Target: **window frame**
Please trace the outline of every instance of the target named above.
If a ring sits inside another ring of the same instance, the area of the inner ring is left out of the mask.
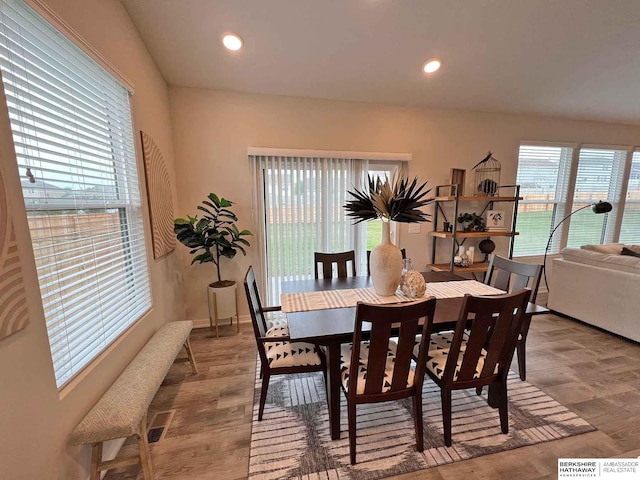
[[[0,85],[6,97],[7,118],[17,165],[21,173],[35,162],[41,162],[37,176],[21,182],[27,223],[41,216],[42,223],[56,223],[72,233],[54,237],[55,228],[50,225],[36,233],[30,226],[33,250],[57,387],[61,391],[96,361],[153,308],[146,219],[143,209],[143,194],[135,140],[131,100],[133,86],[101,57],[92,55],[94,51],[40,1],[1,0],[0,49],[7,54],[2,68],[12,80],[0,79]],[[69,105],[74,105],[85,101],[95,119],[95,139],[86,137],[87,124],[81,108],[68,115]],[[38,95],[27,95],[30,91],[41,92],[51,108],[51,113],[41,109]],[[84,224],[84,230],[69,230],[63,217],[74,217],[73,223]],[[65,301],[45,307],[45,298],[53,293]],[[63,45],[68,64],[50,52]],[[66,192],[58,198],[47,191],[47,184]],[[36,240],[55,242],[37,252]],[[103,216],[105,223],[91,225],[94,213]],[[90,247],[95,249],[92,256],[82,252]],[[91,289],[99,291],[99,298],[91,297]],[[70,141],[69,128],[78,134]],[[41,261],[43,253],[45,258],[53,256],[49,263]],[[77,247],[76,254],[64,249]],[[48,90],[46,81],[55,81]],[[63,87],[66,97],[57,93]],[[64,339],[65,344],[60,346],[57,339]],[[22,70],[29,75],[18,77]],[[65,270],[73,272],[65,278]],[[75,81],[73,88],[66,81]],[[40,147],[49,143],[54,147]],[[83,277],[85,269],[91,272]]]
[[[635,151],[640,151],[629,146],[609,145],[598,145],[581,143],[520,141],[516,176],[520,172],[522,148],[539,146],[565,148],[572,148],[571,162],[570,167],[564,170],[566,176],[564,180],[567,188],[564,211],[561,216],[555,209],[552,215],[549,233],[560,224],[559,228],[554,234],[548,253],[553,254],[558,253],[569,244],[569,237],[571,233],[571,220],[575,219],[569,215],[580,207],[590,203],[576,198],[576,186],[578,173],[580,169],[581,152],[585,152],[585,160],[588,151],[604,150],[613,153],[615,163],[617,157],[622,157],[619,164],[613,164],[610,180],[606,187],[607,193],[605,197],[593,200],[609,201],[614,206],[614,210],[610,213],[605,214],[601,242],[613,243],[619,240],[624,220],[626,198],[628,190],[630,172]],[[541,256],[545,254],[544,250],[540,251],[521,253],[517,251],[517,239],[513,255],[518,257]],[[527,202],[526,197],[519,204],[518,219],[522,218],[523,212],[519,209],[534,202]],[[561,174],[559,170],[557,184],[561,181]]]

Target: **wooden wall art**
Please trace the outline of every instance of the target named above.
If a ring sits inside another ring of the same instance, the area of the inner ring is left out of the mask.
[[[0,173],[0,340],[26,327],[29,321],[27,304],[21,266],[13,222],[10,216],[10,212],[7,202],[6,193],[3,180]]]
[[[459,185],[457,190],[458,196],[464,196],[465,184],[465,180],[466,170],[457,168],[451,168],[451,176],[450,183],[453,185]],[[452,187],[452,196],[455,191]]]
[[[150,216],[154,254],[154,258],[159,258],[175,249],[176,239],[173,231],[174,219],[171,181],[162,155],[157,145],[149,135],[142,131],[140,131],[144,163],[147,195],[150,211]]]

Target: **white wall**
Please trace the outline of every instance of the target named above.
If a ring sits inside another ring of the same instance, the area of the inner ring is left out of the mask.
[[[153,309],[139,322],[84,376],[60,395],[55,384],[41,302],[16,165],[12,152],[5,111],[0,110],[0,163],[14,216],[26,285],[31,323],[23,330],[0,342],[0,478],[34,480],[64,480],[88,478],[89,447],[68,447],[67,438],[69,433],[157,328],[167,321],[184,318],[184,310],[180,287],[181,274],[175,253],[153,261],[138,132],[136,138],[140,177],[145,207],[148,256],[152,283]],[[167,87],[119,0],[48,0],[50,7],[130,80],[135,84],[136,94],[132,98],[135,127],[150,134],[162,152],[170,173],[174,177],[173,150]]]
[[[413,154],[409,173],[430,181],[431,186],[448,182],[451,167],[465,168],[469,178],[471,167],[491,149],[502,164],[502,184],[515,182],[518,149],[521,140],[535,140],[627,145],[640,145],[640,127],[538,117],[401,107],[359,103],[247,94],[197,89],[170,87],[170,100],[178,180],[178,211],[179,215],[194,214],[196,205],[211,191],[237,202],[240,228],[251,227],[251,186],[247,150],[249,146],[289,148],[389,152],[409,152]],[[190,259],[184,247],[180,250],[185,280],[186,316],[191,319],[207,318],[205,286],[215,275],[211,265],[188,266]],[[405,226],[401,227],[400,245],[406,248],[416,267],[423,268],[429,260],[431,240],[426,233],[433,228],[430,224],[422,224],[422,234],[409,236]],[[252,263],[255,249],[251,249],[248,258],[238,257],[222,266],[226,277],[240,282],[246,269]],[[240,303],[241,314],[247,312],[246,303],[241,296]]]

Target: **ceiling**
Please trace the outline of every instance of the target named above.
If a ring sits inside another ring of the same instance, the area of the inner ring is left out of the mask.
[[[239,0],[122,0],[167,83],[173,85],[292,96],[481,111],[544,115],[634,124],[640,124],[640,0]],[[243,37],[246,46],[238,52],[230,52],[221,45],[221,35],[231,30]],[[439,56],[444,64],[438,73],[427,76],[420,70],[426,59]]]

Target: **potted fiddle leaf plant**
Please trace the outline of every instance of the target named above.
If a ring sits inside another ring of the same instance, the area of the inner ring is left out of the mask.
[[[209,285],[210,292],[209,299],[210,315],[215,316],[217,329],[217,318],[230,318],[237,314],[236,295],[236,281],[222,279],[220,271],[222,258],[233,259],[239,251],[246,256],[245,248],[251,245],[244,237],[252,235],[249,230],[239,230],[235,223],[239,220],[236,215],[231,209],[234,203],[211,192],[197,209],[202,212],[201,218],[189,216],[185,219],[181,218],[174,219],[174,231],[179,241],[191,249],[190,254],[194,255],[191,264],[198,263],[213,263],[216,268],[217,280]],[[211,293],[215,293],[213,300]]]

